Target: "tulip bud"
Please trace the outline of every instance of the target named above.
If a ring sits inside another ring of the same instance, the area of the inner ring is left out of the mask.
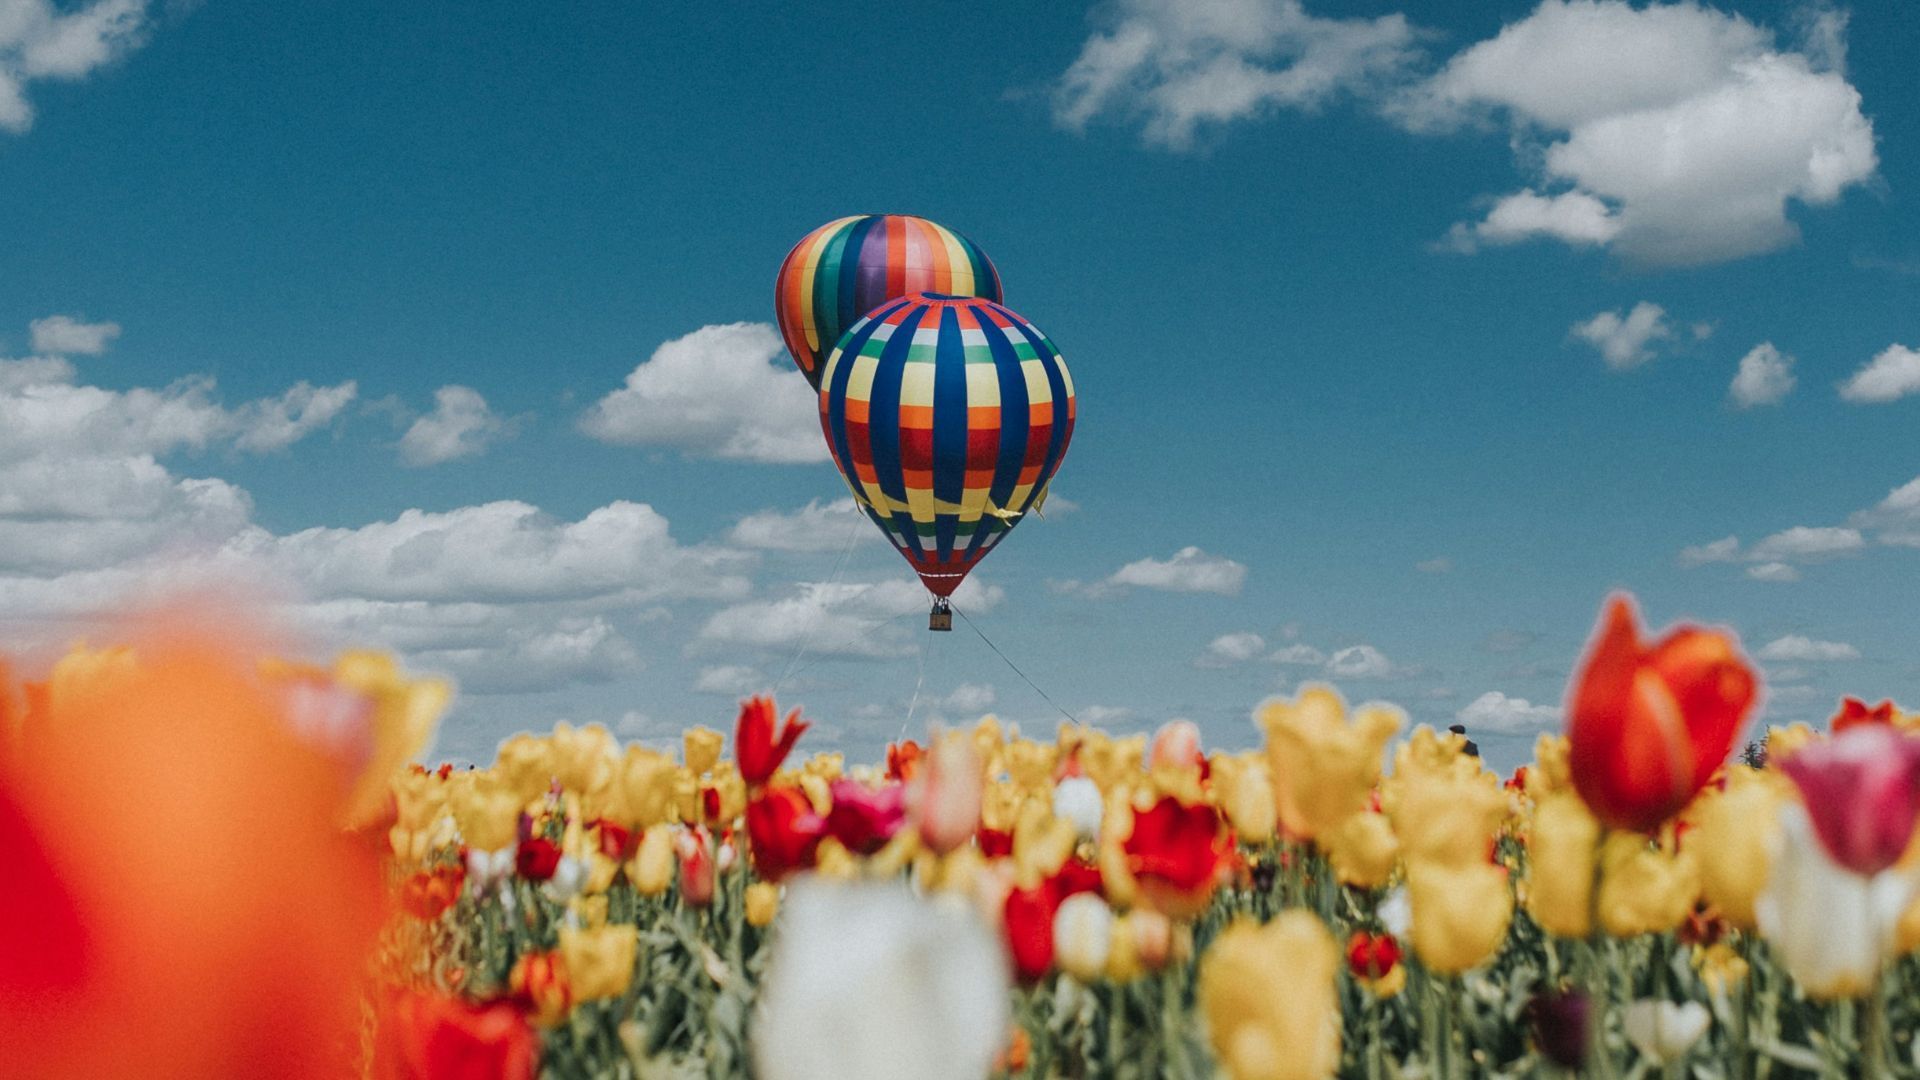
[[[1151,909],[1137,909],[1129,913],[1128,920],[1132,930],[1134,952],[1142,966],[1149,971],[1158,971],[1166,966],[1174,954],[1174,925],[1167,916]]]
[[[1173,720],[1163,725],[1155,734],[1150,745],[1148,764],[1150,770],[1169,768],[1178,770],[1197,767],[1201,760],[1200,734],[1196,725],[1187,720]]]
[[[1595,858],[1602,826],[1574,793],[1561,791],[1544,796],[1536,808],[1529,839],[1528,911],[1545,932],[1568,938],[1583,938],[1590,933],[1592,899],[1595,886]]]
[[[682,834],[679,845],[680,885],[683,900],[691,907],[705,907],[712,901],[715,884],[715,872],[714,859],[703,830],[691,830]]]
[[[1103,812],[1103,797],[1096,783],[1085,777],[1067,777],[1054,786],[1052,798],[1053,815],[1072,823],[1080,837],[1090,839],[1099,837]]]
[[[1056,961],[1063,971],[1089,984],[1102,976],[1109,959],[1114,916],[1106,903],[1097,893],[1079,893],[1065,899],[1055,912],[1053,927]]]
[[[1701,869],[1703,897],[1733,926],[1747,931],[1755,928],[1754,903],[1768,877],[1771,850],[1777,830],[1776,807],[1780,798],[1776,777],[1747,769],[1730,770],[1725,791],[1705,795],[1691,815],[1695,827],[1686,838],[1687,849],[1696,853]]]
[[[771,924],[777,913],[779,905],[779,894],[777,885],[767,882],[757,882],[747,887],[745,894],[745,913],[748,924],[757,928],[764,928]]]
[[[984,783],[981,763],[970,739],[957,733],[937,741],[925,760],[914,809],[922,841],[935,853],[943,855],[970,841],[980,822]]]
[[[632,981],[637,953],[638,928],[630,924],[583,929],[561,928],[559,935],[559,951],[564,960],[574,998],[577,1002],[616,997],[625,993]]]
[[[1529,1006],[1530,1025],[1535,1043],[1544,1057],[1565,1069],[1578,1069],[1585,1065],[1593,1035],[1593,1018],[1590,999],[1580,990],[1542,993],[1533,999]]]
[[[647,829],[643,835],[635,856],[628,865],[628,876],[636,891],[647,896],[659,896],[671,885],[674,868],[674,855],[671,826],[657,825]]]
[[[1692,1000],[1681,1004],[1662,1000],[1642,1000],[1626,1004],[1621,1013],[1624,1030],[1629,1042],[1655,1065],[1663,1066],[1681,1060],[1706,1032],[1711,1022],[1711,1015],[1705,1006]]]

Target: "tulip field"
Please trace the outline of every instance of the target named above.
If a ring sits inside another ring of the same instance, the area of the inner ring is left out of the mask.
[[[1070,724],[1040,736],[987,717],[968,727],[928,732],[864,763],[809,746],[807,715],[753,697],[718,729],[694,726],[672,752],[622,743],[597,725],[510,737],[484,769],[415,763],[449,690],[368,652],[323,667],[261,660],[225,631],[183,631],[70,654],[42,679],[8,680],[0,704],[0,843],[14,915],[0,927],[0,1068],[31,1076],[756,1077],[772,1080],[903,1077],[1442,1078],[1537,1076],[1759,1078],[1920,1076],[1920,842],[1920,716],[1847,698],[1833,714],[1751,729],[1759,678],[1729,636],[1685,625],[1650,638],[1620,597],[1610,602],[1568,690],[1566,730],[1540,735],[1532,762],[1506,776],[1488,770],[1460,736],[1414,727],[1391,705],[1351,707],[1329,686],[1259,704],[1244,749],[1209,749],[1190,723],[1127,736]]]

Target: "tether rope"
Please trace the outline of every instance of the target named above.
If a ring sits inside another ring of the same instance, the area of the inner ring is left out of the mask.
[[[955,606],[953,610],[1003,662],[1046,702],[1077,726],[1079,722],[1075,716],[1056,702],[1001,651],[959,607]]]

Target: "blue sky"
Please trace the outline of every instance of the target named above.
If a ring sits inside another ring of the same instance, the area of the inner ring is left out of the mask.
[[[568,718],[653,738],[697,721],[724,727],[737,694],[775,685],[819,719],[818,739],[867,755],[904,726],[992,712],[1048,731],[1060,716],[969,631],[929,636],[911,571],[843,504],[801,381],[771,335],[771,280],[788,247],[816,224],[851,212],[918,212],[970,236],[996,260],[1010,306],[1047,331],[1072,365],[1082,412],[1047,520],[1026,522],[958,598],[982,631],[1066,710],[1122,730],[1189,716],[1220,744],[1251,743],[1250,708],[1314,678],[1442,725],[1464,714],[1498,764],[1515,764],[1553,714],[1605,594],[1631,588],[1656,626],[1686,617],[1734,627],[1771,676],[1770,718],[1822,720],[1841,692],[1920,701],[1920,632],[1911,619],[1920,554],[1920,324],[1920,98],[1912,80],[1913,22],[1899,5],[1295,4],[1279,0],[1130,0],[1092,5],[847,6],[836,12],[629,3],[533,13],[523,5],[0,0],[0,416],[0,586],[15,650],[45,650],[144,589],[213,580],[249,582],[321,651],[354,640],[389,645],[464,686],[439,751],[483,758],[504,733]]]

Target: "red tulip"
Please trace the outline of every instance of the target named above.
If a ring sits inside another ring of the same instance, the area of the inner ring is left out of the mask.
[[[875,790],[853,780],[838,779],[829,786],[832,805],[826,820],[827,831],[851,852],[864,856],[873,854],[886,844],[900,828],[904,820],[904,786],[890,783]]]
[[[1836,734],[1855,726],[1868,725],[1891,725],[1894,721],[1897,710],[1892,700],[1885,700],[1870,708],[1860,699],[1849,696],[1843,698],[1840,710],[1830,720],[1830,730]]]
[[[765,784],[778,769],[809,725],[799,720],[800,709],[789,712],[776,737],[775,724],[777,712],[773,698],[756,696],[743,703],[737,722],[735,736],[735,755],[741,776],[750,787]]]
[[[605,818],[600,818],[594,824],[598,834],[599,849],[602,855],[616,861],[624,861],[634,856],[640,838],[635,831]]]
[[[1099,866],[1084,862],[1077,858],[1069,858],[1048,881],[1058,902],[1076,894],[1089,892],[1100,895],[1104,884]]]
[[[704,828],[694,827],[680,832],[675,837],[676,851],[679,862],[679,885],[683,901],[694,907],[705,907],[712,901],[715,885],[715,862],[708,833]]]
[[[1920,814],[1920,742],[1887,725],[1861,724],[1844,730],[1829,741],[1809,743],[1781,765],[1801,791],[1817,837],[1836,863],[1858,874],[1870,877],[1893,866],[1907,849]]]
[[[1396,938],[1390,933],[1371,934],[1357,929],[1350,938],[1347,954],[1349,971],[1358,980],[1378,980],[1390,974],[1402,959],[1402,951]]]
[[[1185,805],[1172,796],[1164,796],[1149,810],[1135,814],[1131,832],[1123,844],[1128,867],[1152,905],[1167,914],[1180,918],[1203,909],[1228,859],[1229,847],[1217,810],[1205,804]]]
[[[826,822],[817,815],[803,792],[796,788],[777,786],[766,789],[749,802],[746,816],[754,866],[762,879],[778,882],[795,871],[813,867],[819,844],[826,832]]]
[[[1053,965],[1054,955],[1053,921],[1058,902],[1047,882],[1029,889],[1015,889],[1009,892],[1003,908],[1004,926],[1016,973],[1023,982],[1032,983],[1044,977]]]
[[[457,901],[465,879],[465,865],[442,867],[431,872],[418,872],[410,876],[401,888],[401,906],[407,913],[424,921],[435,920]]]
[[[993,829],[983,826],[976,833],[975,839],[982,855],[988,858],[995,858],[1011,855],[1013,848],[1012,832]]]
[[[1641,644],[1631,599],[1619,595],[1609,602],[1582,668],[1571,689],[1568,728],[1570,765],[1575,788],[1598,819],[1612,828],[1650,832],[1684,807],[1726,759],[1756,695],[1757,678],[1733,640],[1724,633],[1683,625],[1652,646]]]
[[[373,1064],[373,1080],[532,1080],[536,1055],[534,1035],[518,1009],[505,1002],[477,1006],[452,998],[416,993],[399,993],[388,999],[380,1017]]]
[[[534,882],[543,882],[552,879],[562,855],[560,847],[546,837],[532,837],[519,844],[515,856],[516,872],[522,877]]]
[[[926,753],[915,740],[908,739],[898,743],[890,743],[887,747],[886,756],[888,778],[903,782],[912,780],[917,773],[919,765]]]

